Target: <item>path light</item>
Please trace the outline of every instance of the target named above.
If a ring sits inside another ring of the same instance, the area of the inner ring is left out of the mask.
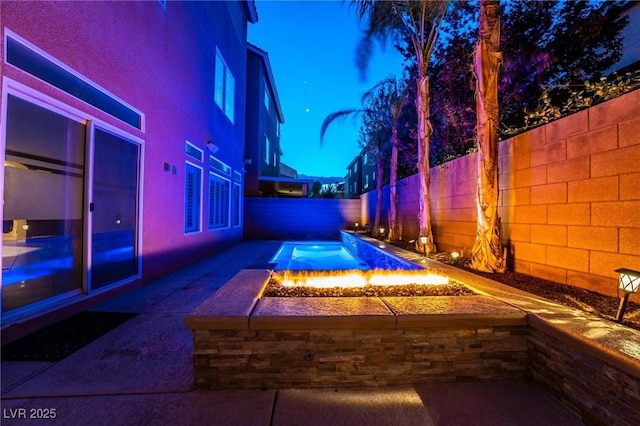
[[[427,255],[427,247],[428,237],[425,235],[421,235],[419,238],[419,240],[423,247],[425,258]]]
[[[615,321],[617,322],[621,322],[630,294],[637,293],[640,286],[640,272],[625,268],[621,268],[614,271],[619,273],[619,289],[623,290],[624,294],[621,299]]]
[[[453,265],[454,263],[454,265],[458,263],[460,256],[461,255],[457,252],[455,251],[450,254],[450,258]]]
[[[380,228],[379,226],[379,232],[380,236],[384,237],[385,231],[385,227],[381,226]]]

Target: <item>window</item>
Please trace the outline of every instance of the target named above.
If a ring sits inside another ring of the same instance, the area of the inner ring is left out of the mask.
[[[185,148],[185,153],[189,156],[201,162],[203,158],[203,151],[192,144],[190,142],[186,141]]]
[[[230,182],[227,180],[213,173],[209,173],[209,219],[208,224],[209,229],[217,229],[229,227],[229,209],[230,187]]]
[[[369,177],[368,173],[365,177],[365,188],[368,188],[369,184]]]
[[[235,84],[235,80],[219,50],[216,48],[215,80],[215,102],[229,119],[233,123],[234,121],[234,106]]]
[[[73,70],[58,63],[51,57],[38,49],[29,46],[29,44],[7,30],[6,45],[6,61],[20,69],[73,96],[140,130],[143,130],[143,114]]]
[[[241,222],[241,204],[240,206],[241,198],[241,185],[237,183],[234,183],[233,202],[233,226],[235,227],[240,226]]]
[[[268,86],[266,80],[263,80],[264,86],[264,100],[265,106],[267,111],[269,111],[269,107],[270,101],[269,97]]]
[[[364,157],[363,162],[365,165],[368,164],[368,154],[364,154]]]
[[[225,175],[230,175],[231,173],[231,168],[226,164],[212,156],[210,156],[209,164],[211,168],[212,168],[221,173]]]
[[[241,222],[241,216],[242,212],[241,208],[242,192],[242,174],[238,171],[234,171],[234,186],[233,201],[232,199],[233,205],[233,223],[232,223],[234,227],[240,226]]]
[[[201,194],[201,189],[202,169],[199,167],[187,162],[185,169],[185,220],[184,225],[185,233],[200,232],[200,216]]]
[[[269,164],[269,160],[270,158],[269,154],[270,148],[270,143],[269,139],[265,134],[265,149],[263,157],[265,162],[268,164]]]

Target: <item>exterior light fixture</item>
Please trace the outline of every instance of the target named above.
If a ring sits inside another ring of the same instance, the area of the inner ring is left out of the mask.
[[[380,236],[384,237],[385,233],[385,227],[381,226],[379,229],[379,232]]]
[[[457,264],[459,260],[460,256],[461,255],[457,252],[455,251],[450,254],[450,257],[452,264]]]
[[[630,294],[637,293],[640,286],[640,272],[625,268],[621,268],[614,271],[619,273],[619,289],[623,290],[624,294],[621,299],[615,321],[617,322],[621,322]]]
[[[355,228],[356,232],[358,231],[359,227],[359,222],[355,222]]]
[[[427,247],[428,237],[425,235],[421,235],[419,238],[419,240],[423,247],[425,258],[427,255]]]
[[[219,149],[220,148],[211,141],[210,139],[206,144],[207,149],[213,153],[216,153]]]

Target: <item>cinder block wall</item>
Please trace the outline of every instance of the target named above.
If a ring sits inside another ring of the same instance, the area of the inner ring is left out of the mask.
[[[307,240],[313,239],[328,240],[340,240],[339,230],[360,221],[361,204],[359,199],[322,199],[300,198],[274,198],[244,197],[244,239],[272,239],[279,240],[284,239]]]
[[[622,267],[640,270],[640,89],[628,94],[501,142],[499,148],[500,215],[503,223],[503,242],[509,250],[511,266],[515,271],[612,295],[617,295],[617,274],[612,270]],[[474,241],[476,225],[476,192],[477,154],[471,154],[431,169],[431,201],[434,235],[439,250],[470,250]],[[416,174],[399,183],[399,215],[403,239],[414,239],[418,234],[417,216],[418,180]],[[361,222],[372,222],[375,205],[375,191],[361,196],[363,208]],[[387,222],[386,210],[382,217]]]

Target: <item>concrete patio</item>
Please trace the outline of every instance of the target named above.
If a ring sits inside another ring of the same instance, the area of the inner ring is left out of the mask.
[[[133,312],[139,315],[59,362],[2,362],[2,424],[41,424],[43,420],[15,418],[48,409],[56,412],[50,424],[137,425],[143,424],[228,425],[339,425],[343,424],[390,425],[466,425],[569,425],[582,423],[540,389],[525,381],[506,381],[475,383],[439,383],[380,388],[195,391],[193,382],[192,336],[183,319],[240,270],[253,265],[266,262],[280,245],[280,241],[248,241],[93,309],[102,311]],[[532,304],[535,298],[523,292],[504,294],[515,304],[518,298]],[[555,315],[559,319],[566,319],[569,313]],[[548,315],[552,314],[552,306],[547,304]]]

